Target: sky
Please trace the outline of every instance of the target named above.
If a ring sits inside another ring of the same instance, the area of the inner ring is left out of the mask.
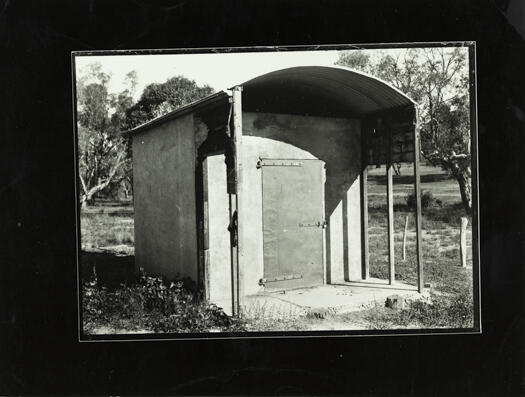
[[[288,51],[228,53],[174,54],[132,55],[110,55],[76,56],[77,77],[82,75],[82,69],[91,63],[100,63],[104,71],[112,73],[108,88],[111,93],[121,92],[125,88],[124,83],[126,74],[133,70],[137,72],[138,83],[134,95],[135,101],[139,98],[144,88],[151,83],[161,83],[172,77],[180,75],[193,80],[199,85],[207,84],[216,91],[225,90],[258,76],[272,71],[289,67],[314,65],[323,66],[333,66],[337,60],[339,50],[320,50],[316,51]],[[398,49],[366,50],[373,58],[379,56],[380,52],[395,56],[403,53],[405,49]]]
[[[304,65],[314,65],[333,66],[338,57],[337,51],[331,50],[320,51],[266,52],[240,53],[174,54],[136,55],[86,56],[76,57],[77,77],[82,69],[89,63],[100,62],[104,70],[111,72],[112,77],[108,87],[110,92],[120,92],[123,88],[123,82],[126,74],[134,69],[137,73],[138,79],[135,95],[136,100],[148,84],[165,82],[168,78],[178,75],[194,80],[200,85],[207,84],[217,91],[225,90],[259,75],[283,68]]]

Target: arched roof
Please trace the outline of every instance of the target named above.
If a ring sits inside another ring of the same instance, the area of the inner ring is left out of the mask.
[[[252,111],[297,114],[317,116],[325,116],[355,118],[361,118],[374,113],[387,110],[413,108],[418,105],[409,97],[388,83],[373,76],[344,67],[334,66],[299,66],[277,70],[259,76],[238,85],[243,86],[242,103],[243,111]],[[166,114],[124,133],[131,134],[145,130],[170,119],[179,117],[185,114],[213,106],[226,106],[228,102],[228,93],[221,91],[207,97]]]
[[[344,67],[312,66],[298,66],[274,71],[257,77],[240,84],[243,88],[243,109],[249,111],[273,111],[332,116],[360,117],[383,110],[415,106],[415,102],[405,94],[389,84],[373,76]]]

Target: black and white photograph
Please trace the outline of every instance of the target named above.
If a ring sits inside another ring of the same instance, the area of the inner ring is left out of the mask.
[[[525,204],[525,155],[525,2],[518,0],[258,0],[254,1],[150,0],[0,0],[0,171],[0,396],[34,396],[525,396]]]
[[[385,332],[480,332],[480,306],[476,140],[476,90],[475,43],[449,42],[367,46],[246,48],[72,53],[76,149],[78,232],[79,335],[81,340],[158,336],[243,336],[360,334],[379,335]]]

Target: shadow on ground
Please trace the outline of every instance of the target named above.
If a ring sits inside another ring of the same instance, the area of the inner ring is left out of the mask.
[[[82,282],[93,280],[96,274],[99,285],[107,287],[109,289],[113,289],[117,287],[122,283],[129,284],[135,281],[137,275],[135,268],[134,256],[129,256],[117,255],[111,252],[98,252],[82,251],[80,257]]]

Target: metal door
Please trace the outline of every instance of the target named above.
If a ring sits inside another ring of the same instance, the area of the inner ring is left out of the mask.
[[[261,159],[262,172],[264,261],[264,282],[267,288],[296,288],[323,284],[324,280],[324,163],[319,160],[287,160]]]

